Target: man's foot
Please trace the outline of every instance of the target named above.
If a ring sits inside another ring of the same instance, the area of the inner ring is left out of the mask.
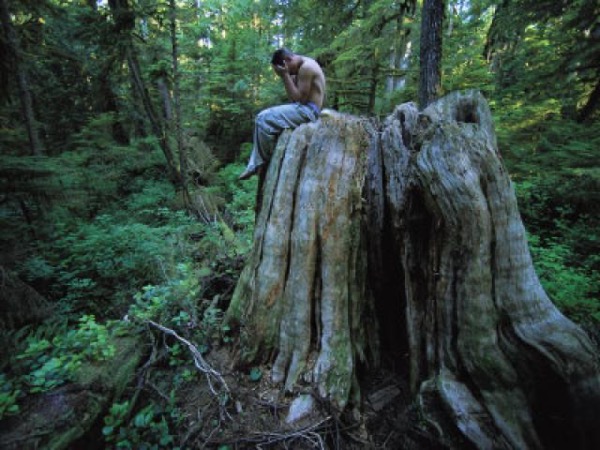
[[[258,170],[258,167],[256,167],[252,169],[247,169],[237,178],[240,180],[246,180],[257,174]]]

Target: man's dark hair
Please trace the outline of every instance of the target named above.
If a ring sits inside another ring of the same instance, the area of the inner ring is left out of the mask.
[[[284,59],[293,56],[294,54],[293,52],[286,48],[280,48],[273,53],[271,62],[273,65],[282,66],[284,65]]]

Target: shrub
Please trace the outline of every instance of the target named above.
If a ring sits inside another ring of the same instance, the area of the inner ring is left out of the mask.
[[[600,302],[597,298],[596,288],[599,284],[598,276],[581,269],[570,267],[565,261],[569,258],[570,250],[564,245],[554,240],[548,241],[544,246],[540,245],[540,240],[537,236],[529,235],[529,242],[537,274],[546,292],[560,310],[569,317],[577,322],[584,324],[600,324]]]

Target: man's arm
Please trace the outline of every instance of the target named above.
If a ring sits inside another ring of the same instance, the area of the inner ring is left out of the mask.
[[[289,100],[293,102],[307,103],[309,98],[312,80],[314,75],[310,70],[303,68],[302,66],[298,72],[296,83],[295,84],[292,76],[288,73],[287,67],[273,66],[275,71],[282,79]]]

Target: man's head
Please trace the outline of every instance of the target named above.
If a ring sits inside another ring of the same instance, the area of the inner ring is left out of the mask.
[[[277,66],[287,66],[291,74],[296,74],[302,62],[302,58],[294,53],[288,49],[284,48],[280,48],[273,53],[271,63]]]

